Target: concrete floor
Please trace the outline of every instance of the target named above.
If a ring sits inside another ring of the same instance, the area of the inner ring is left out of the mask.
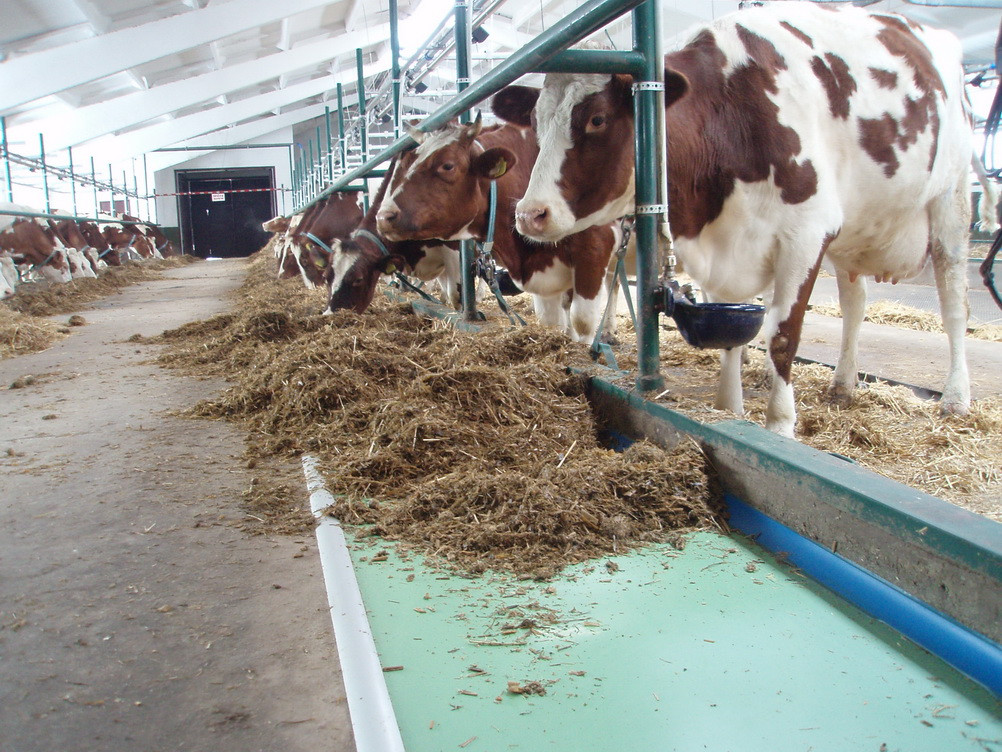
[[[157,347],[125,342],[131,334],[153,335],[191,320],[208,318],[228,307],[227,295],[244,277],[243,259],[196,264],[168,272],[166,279],[134,286],[81,312],[88,323],[48,351],[0,361],[3,408],[0,436],[0,750],[6,752],[213,751],[351,751],[354,747],[314,536],[249,536],[239,530],[241,492],[250,486],[241,428],[221,422],[183,419],[170,415],[223,387],[221,383],[182,378],[149,363]],[[36,376],[35,384],[12,391],[5,387],[27,373]]]

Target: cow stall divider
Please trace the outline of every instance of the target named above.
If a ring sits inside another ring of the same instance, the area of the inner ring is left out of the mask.
[[[664,108],[657,2],[591,0],[425,118],[417,130],[432,132],[529,71],[629,73],[646,86],[635,87],[638,268],[638,370],[633,389],[623,389],[602,376],[588,376],[588,397],[600,426],[624,445],[641,438],[666,446],[693,439],[703,447],[719,476],[730,512],[730,530],[698,535],[683,553],[659,547],[617,558],[608,569],[631,572],[628,581],[614,581],[601,566],[577,567],[547,590],[496,576],[477,582],[427,571],[389,550],[383,565],[364,564],[368,548],[346,540],[335,520],[322,514],[330,499],[314,459],[305,459],[339,650],[352,654],[343,674],[359,752],[389,749],[506,748],[575,750],[728,748],[781,750],[861,748],[980,749],[1002,737],[998,700],[1002,693],[1002,525],[740,419],[706,424],[644,398],[644,394],[663,386],[658,339],[659,224],[666,211],[662,159]],[[524,599],[556,597],[577,610],[583,603],[603,615],[536,637],[538,649],[523,640],[477,644],[466,618],[498,601],[497,591],[510,588]],[[590,682],[561,685],[541,699],[466,689],[485,674],[523,682],[546,661],[574,655],[574,679],[592,675]],[[629,10],[633,13],[634,49],[628,51],[564,50]],[[406,135],[340,177],[299,211],[366,176],[416,142]],[[477,330],[475,310],[452,311],[417,300],[412,308],[466,330]],[[763,710],[765,698],[780,695],[790,704],[788,717]],[[859,719],[878,704],[895,716],[868,726]],[[814,606],[784,600],[762,607],[762,598],[814,598]],[[360,596],[343,591],[350,570]],[[464,263],[465,285],[472,290],[473,264]],[[735,581],[756,571],[763,573],[732,591]],[[662,576],[665,569],[683,571],[681,579]],[[419,609],[415,596],[438,606]],[[477,713],[460,713],[466,703],[474,703]],[[859,680],[852,691],[841,682]]]

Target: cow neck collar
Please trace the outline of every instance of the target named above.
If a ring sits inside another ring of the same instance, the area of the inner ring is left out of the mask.
[[[390,254],[385,245],[379,237],[373,233],[363,228],[357,228],[352,234],[352,238],[364,237],[372,242],[381,252],[384,257],[388,257]]]
[[[310,232],[305,232],[304,236],[320,247],[328,256],[333,256],[334,252],[329,245]]]

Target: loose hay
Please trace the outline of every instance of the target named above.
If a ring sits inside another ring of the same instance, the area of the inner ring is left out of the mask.
[[[60,324],[11,310],[6,305],[0,305],[0,359],[44,350],[67,335],[60,331]]]
[[[899,327],[920,331],[943,333],[941,318],[938,314],[909,306],[891,300],[878,300],[867,305],[864,320],[872,323]],[[985,324],[968,327],[966,337],[996,342],[1002,342],[1002,326]],[[813,305],[810,310],[817,314],[834,317],[841,317],[841,312],[838,306],[820,305]]]
[[[37,316],[47,316],[74,312],[88,303],[108,296],[124,287],[141,282],[160,278],[163,270],[183,266],[200,260],[196,257],[186,255],[140,262],[128,262],[119,267],[109,267],[101,272],[97,278],[80,278],[65,284],[49,285],[43,282],[22,284],[18,286],[15,296],[5,303],[13,310]]]
[[[271,259],[258,257],[242,290],[237,312],[176,329],[161,338],[170,345],[161,361],[204,374],[230,374],[236,382],[219,397],[198,404],[195,415],[243,420],[250,427],[251,455],[309,451],[322,459],[333,491],[342,496],[331,512],[347,524],[369,525],[372,533],[403,542],[469,573],[500,568],[534,576],[550,576],[564,565],[714,524],[711,508],[720,496],[707,476],[703,455],[693,443],[671,452],[643,443],[620,455],[600,447],[581,380],[566,373],[568,363],[590,363],[586,349],[552,330],[535,327],[489,330],[472,337],[415,317],[409,306],[380,301],[364,315],[341,311],[329,317],[315,315],[323,306],[322,295],[302,293],[270,278]]]

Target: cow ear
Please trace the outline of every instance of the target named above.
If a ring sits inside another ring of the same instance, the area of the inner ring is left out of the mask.
[[[393,254],[381,258],[376,265],[381,274],[393,274],[402,271],[405,267],[405,262],[402,256],[398,254]]]
[[[516,165],[517,159],[513,152],[503,147],[494,147],[477,156],[471,165],[471,172],[475,175],[493,180],[500,178]]]
[[[538,88],[516,85],[511,85],[497,92],[491,100],[492,111],[497,117],[510,123],[524,127],[531,127],[531,116],[540,92]]]
[[[408,125],[406,129],[407,135],[411,137],[417,144],[421,144],[426,136],[425,132],[419,130],[416,126],[412,125]]]
[[[667,107],[685,96],[689,90],[690,86],[688,79],[681,73],[666,67],[665,72],[665,106]]]

